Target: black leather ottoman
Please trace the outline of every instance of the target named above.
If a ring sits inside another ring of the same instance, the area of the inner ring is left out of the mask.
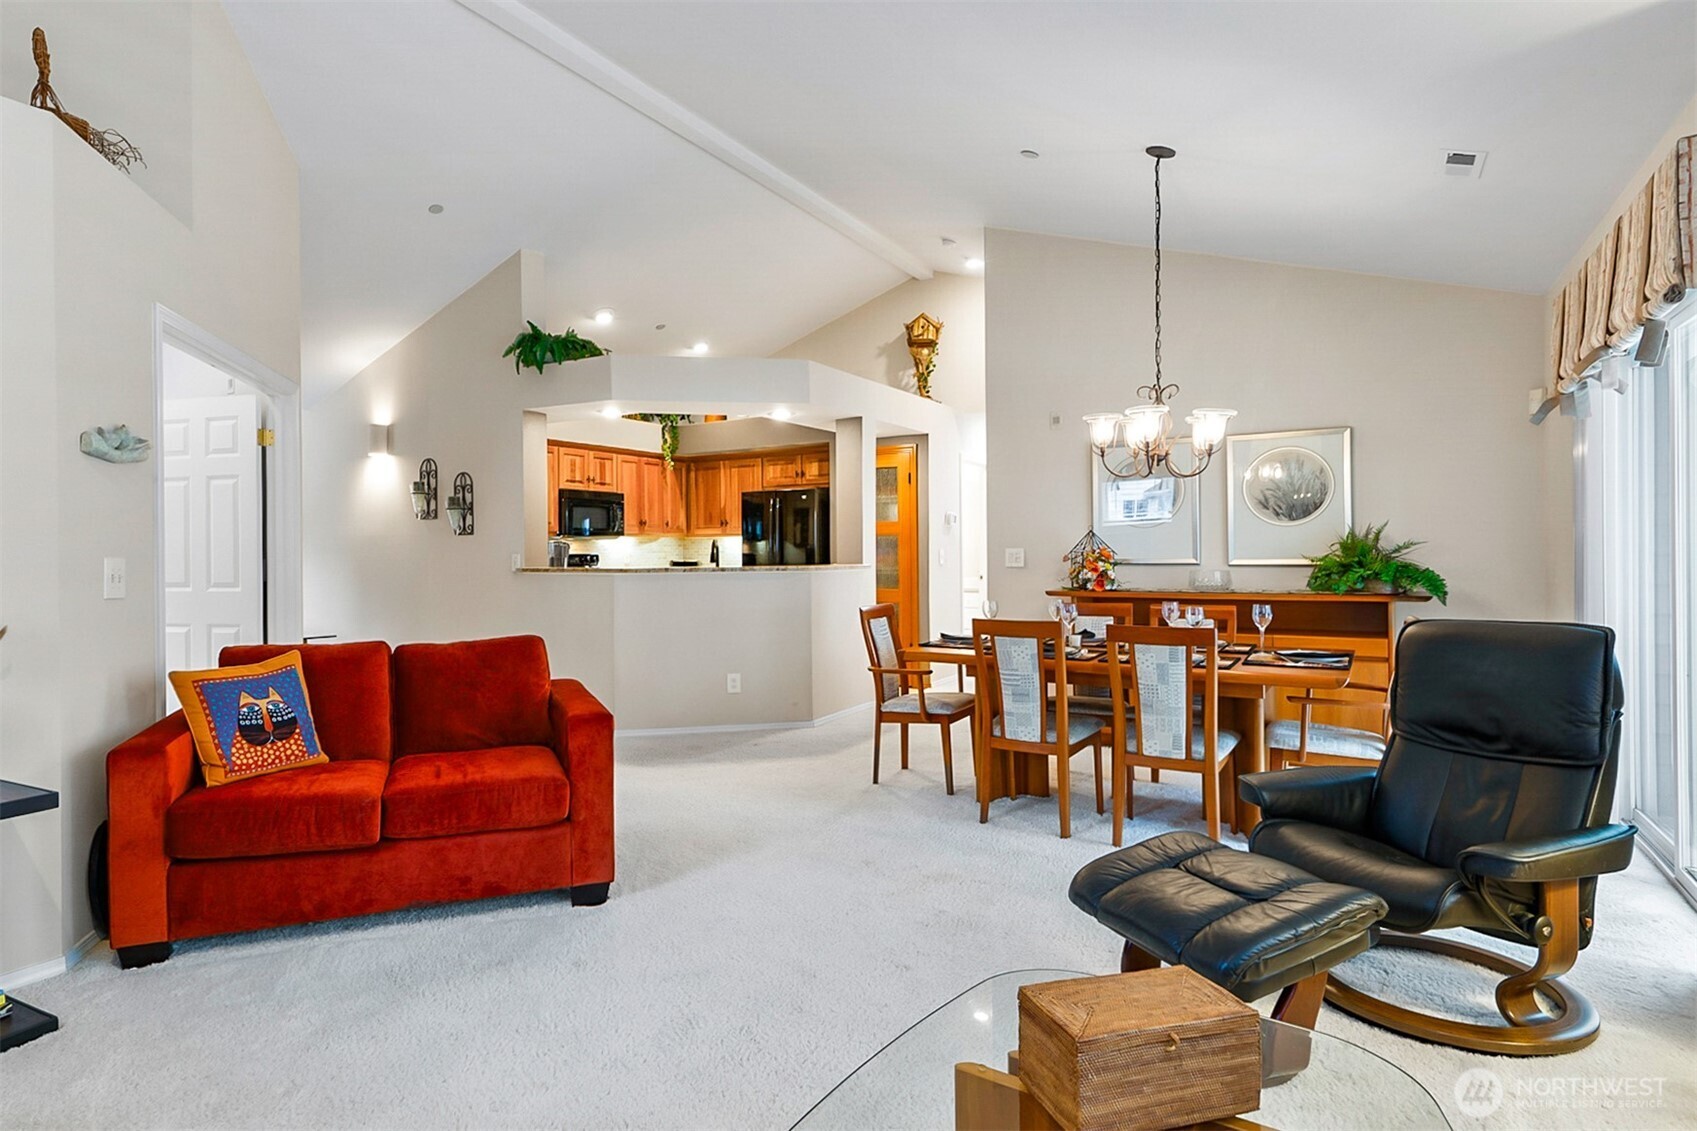
[[[1125,938],[1122,971],[1181,963],[1248,1002],[1282,989],[1273,1017],[1312,1029],[1323,996],[1327,970],[1370,947],[1374,928],[1389,910],[1383,899],[1365,890],[1324,881],[1281,861],[1228,848],[1198,833],[1176,832],[1158,836],[1100,858],[1080,870],[1069,888],[1073,903]]]

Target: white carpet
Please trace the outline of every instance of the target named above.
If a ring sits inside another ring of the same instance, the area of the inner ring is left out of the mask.
[[[606,906],[573,909],[560,896],[531,896],[183,944],[167,964],[121,973],[104,947],[67,975],[29,987],[25,997],[62,1017],[63,1031],[0,1057],[0,1122],[7,1127],[416,1127],[471,1126],[786,1128],[851,1069],[925,1013],[991,973],[1037,966],[1104,972],[1117,968],[1118,940],[1071,906],[1064,893],[1076,869],[1111,848],[1107,818],[1094,815],[1087,755],[1074,760],[1074,838],[1059,840],[1053,799],[996,803],[989,826],[978,825],[969,756],[957,758],[957,796],[945,796],[935,733],[915,729],[912,772],[899,772],[894,731],[885,746],[885,785],[870,785],[869,717],[855,716],[816,730],[620,740],[618,755],[618,881]],[[1602,882],[1596,939],[1570,978],[1600,1005],[1605,1030],[1590,1050],[1549,1061],[1472,1056],[1391,1036],[1326,1009],[1319,1028],[1372,1048],[1424,1082],[1457,1128],[1697,1128],[1697,965],[1692,944],[1697,916],[1646,863]],[[1140,782],[1131,840],[1200,824],[1194,775],[1157,786]],[[1490,982],[1462,967],[1427,968],[1400,954],[1389,977],[1408,998],[1448,998],[1463,980],[1487,1004]],[[1460,1073],[1478,1065],[1497,1073],[1508,1095],[1484,1122],[1462,1113],[1454,1092]],[[1631,1100],[1617,1081],[1649,1078],[1660,1093]],[[1350,965],[1363,984],[1382,960],[1370,953]]]

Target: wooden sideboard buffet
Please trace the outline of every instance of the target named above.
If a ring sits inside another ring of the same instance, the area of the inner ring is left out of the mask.
[[[1381,708],[1394,664],[1395,638],[1405,615],[1397,606],[1428,601],[1430,597],[1401,594],[1355,593],[1343,595],[1302,590],[1195,590],[1119,589],[1101,592],[1055,588],[1047,595],[1075,600],[1082,615],[1115,615],[1135,624],[1155,623],[1161,603],[1171,599],[1185,605],[1232,606],[1236,611],[1238,641],[1253,643],[1258,638],[1250,616],[1253,603],[1271,604],[1274,617],[1266,635],[1270,648],[1348,648],[1356,653],[1349,686],[1326,696],[1362,700],[1364,708],[1317,707],[1313,716],[1317,722],[1375,730],[1382,724]],[[1292,692],[1273,689],[1269,717],[1296,718],[1299,712],[1287,702]]]

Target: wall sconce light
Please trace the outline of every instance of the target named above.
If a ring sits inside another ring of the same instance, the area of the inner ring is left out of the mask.
[[[474,531],[473,478],[468,472],[459,472],[454,480],[452,493],[446,503],[450,525],[455,535],[472,535]]]
[[[369,428],[368,456],[390,455],[392,450],[391,446],[392,438],[392,425],[382,425],[372,424]]]
[[[438,516],[438,467],[434,459],[426,458],[420,464],[417,480],[412,484],[411,491],[412,506],[416,517],[421,520],[435,520]]]

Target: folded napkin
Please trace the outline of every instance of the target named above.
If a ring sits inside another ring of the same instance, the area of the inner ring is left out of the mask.
[[[963,635],[940,632],[939,637],[940,641],[945,644],[968,647],[972,646],[974,642],[970,635]]]

